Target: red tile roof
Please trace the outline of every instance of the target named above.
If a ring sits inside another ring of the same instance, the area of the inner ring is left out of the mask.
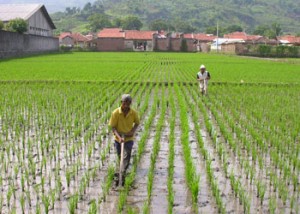
[[[125,39],[130,40],[152,40],[153,38],[153,34],[155,33],[159,33],[156,31],[146,31],[130,30],[126,30],[125,33]]]
[[[224,38],[233,39],[242,39],[246,41],[250,41],[257,40],[263,37],[259,35],[248,35],[244,32],[234,32],[229,34],[224,34],[223,38],[224,36]]]
[[[123,38],[125,37],[124,32],[121,28],[105,28],[103,29],[99,32],[97,36],[99,37],[97,38]]]
[[[68,36],[71,36],[71,32],[64,32],[60,34],[59,37],[60,40]]]
[[[184,38],[189,39],[194,39],[204,41],[212,41],[217,38],[216,37],[216,36],[209,34],[199,33],[195,33],[197,34],[191,33],[193,34],[184,34]]]
[[[281,40],[285,40],[292,44],[294,44],[299,43],[300,45],[300,37],[295,36],[291,35],[287,35],[279,37],[276,39]]]
[[[86,42],[90,40],[91,39],[89,39],[83,35],[79,33],[76,33],[72,34],[72,36],[75,42]]]
[[[86,42],[90,40],[90,39],[79,33],[64,32],[59,35],[59,39],[61,40],[67,37],[69,37],[75,40],[73,41],[76,42]]]

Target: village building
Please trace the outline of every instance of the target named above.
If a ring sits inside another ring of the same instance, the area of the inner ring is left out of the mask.
[[[159,32],[155,31],[146,31],[130,30],[126,30],[125,33],[125,49],[129,50],[140,51],[153,51],[153,35]]]
[[[188,42],[188,50],[191,51],[204,52],[208,52],[210,51],[210,47],[216,37],[217,36],[211,35],[213,34],[196,33],[193,33],[189,34],[184,34],[184,38],[193,42]]]
[[[88,43],[92,38],[89,36],[85,36],[79,33],[65,32],[64,32],[59,35],[59,42],[60,46],[71,47],[77,47],[84,48],[88,47]]]
[[[280,44],[287,45],[300,46],[300,36],[286,35],[282,36],[277,37],[277,41],[278,40]]]
[[[92,41],[92,47],[95,47],[96,50],[101,51],[124,51],[125,47],[124,43],[125,39],[125,32],[120,28],[104,28],[104,29],[100,31],[97,35],[97,38]]]
[[[28,26],[28,31],[24,33],[28,34],[44,36],[50,37],[53,36],[53,30],[56,29],[56,28],[46,9],[44,5],[40,4],[0,4],[0,20],[1,20],[5,23],[6,23],[13,19],[19,18],[23,19],[27,22]]]

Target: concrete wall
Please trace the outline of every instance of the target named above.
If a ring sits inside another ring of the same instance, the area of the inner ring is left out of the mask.
[[[186,39],[187,43],[187,51],[189,52],[193,52],[197,51],[197,47],[195,43],[194,45],[194,40],[192,39]]]
[[[182,39],[180,38],[171,38],[171,51],[177,51],[175,52],[180,51],[181,51]]]
[[[169,45],[170,41],[169,38],[156,38],[155,43],[156,43],[155,46],[155,51],[169,51],[170,49],[170,43]]]
[[[59,50],[59,43],[58,38],[41,36],[24,34],[21,34],[13,32],[9,32],[0,30],[0,58],[5,58],[23,56],[33,54],[43,53],[50,52],[55,52]]]
[[[98,51],[123,51],[125,49],[124,38],[98,38],[96,41],[96,46]]]

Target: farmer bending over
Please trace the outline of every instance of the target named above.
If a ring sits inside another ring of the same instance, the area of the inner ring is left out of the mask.
[[[121,101],[121,106],[113,111],[109,122],[109,126],[111,126],[114,136],[115,140],[114,144],[119,158],[117,164],[120,160],[121,152],[121,143],[124,143],[124,150],[123,167],[124,168],[120,169],[123,176],[122,181],[123,186],[124,184],[125,176],[124,176],[129,165],[130,161],[132,148],[134,143],[133,139],[134,134],[140,122],[138,114],[134,109],[130,108],[132,101],[132,97],[128,94],[123,94]],[[119,181],[117,178],[116,185],[118,185]],[[118,163],[116,166],[120,166]],[[115,175],[118,177],[118,174]]]
[[[208,80],[210,80],[210,74],[206,69],[204,65],[202,65],[200,66],[200,70],[197,74],[197,79],[199,82],[200,91],[202,95],[206,95],[207,94]]]

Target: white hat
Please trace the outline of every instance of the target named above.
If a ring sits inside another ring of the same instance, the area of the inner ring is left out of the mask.
[[[202,64],[200,67],[200,69],[202,69],[206,67]]]

